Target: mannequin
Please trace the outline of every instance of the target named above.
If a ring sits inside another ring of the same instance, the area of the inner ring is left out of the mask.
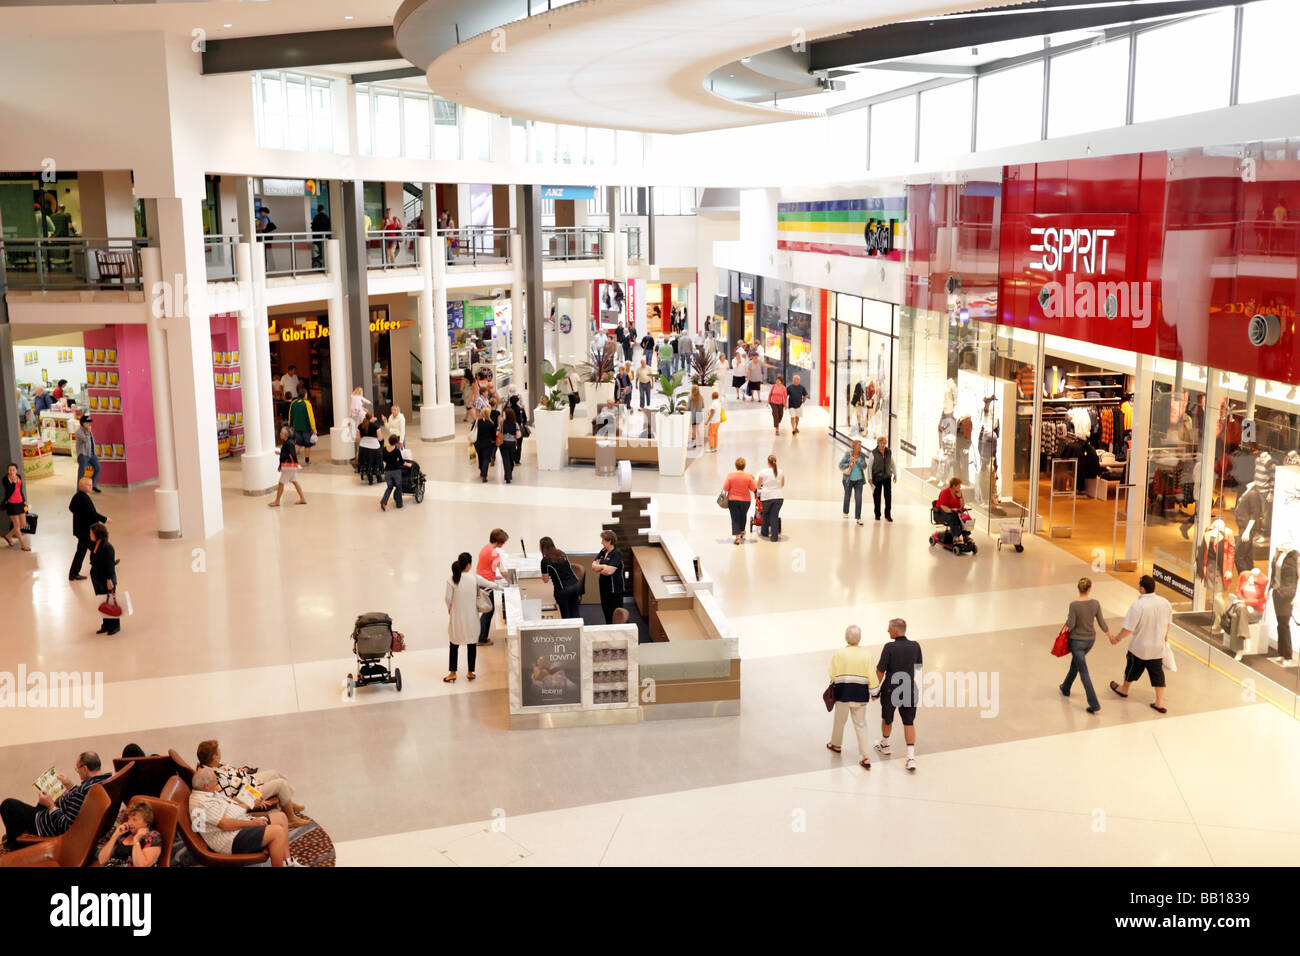
[[[980,425],[978,446],[979,464],[979,488],[988,490],[991,504],[998,500],[998,466],[997,459],[1000,427],[999,420],[999,403],[994,395],[984,396]]]
[[[1278,547],[1271,562],[1269,575],[1272,599],[1277,625],[1278,656],[1271,660],[1283,666],[1295,666],[1290,629],[1293,607],[1297,589],[1297,582],[1300,577],[1300,555],[1289,542]]]
[[[946,379],[943,404],[943,411],[945,416],[950,416],[954,413],[957,399],[957,384],[952,378]]]
[[[1207,528],[1196,551],[1196,572],[1211,600],[1214,613],[1211,633],[1219,633],[1225,606],[1223,592],[1231,577],[1230,567],[1233,557],[1234,546],[1231,535],[1222,519],[1216,519]]]
[[[1238,497],[1234,511],[1234,515],[1238,528],[1239,546],[1235,552],[1234,565],[1238,572],[1245,572],[1255,567],[1255,547],[1267,540],[1266,516],[1271,513],[1271,494],[1266,494],[1258,482],[1250,482]]]

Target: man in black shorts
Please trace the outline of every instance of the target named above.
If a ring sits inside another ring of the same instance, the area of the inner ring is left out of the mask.
[[[922,652],[918,643],[906,638],[906,621],[897,617],[889,622],[888,631],[892,640],[884,646],[877,667],[877,677],[880,682],[880,697],[882,708],[882,738],[874,747],[883,756],[891,756],[889,739],[895,712],[901,717],[907,749],[905,768],[910,772],[915,772],[915,717],[920,698],[920,690],[914,673],[922,662]]]

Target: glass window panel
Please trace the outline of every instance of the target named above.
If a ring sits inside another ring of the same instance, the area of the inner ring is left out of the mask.
[[[1134,122],[1140,122],[1225,107],[1229,100],[1234,22],[1233,10],[1224,10],[1141,33],[1137,37],[1135,86],[1134,97]]]
[[[641,167],[643,163],[643,142],[642,133],[621,130],[616,132],[617,152],[617,162],[621,165],[632,167]]]
[[[585,128],[566,125],[560,125],[557,129],[557,161],[562,164],[582,164],[585,159]]]
[[[1096,44],[1077,51],[1052,57],[1050,72],[1048,136],[1055,137],[1122,126],[1126,122],[1129,38],[1116,41]]]
[[[512,119],[510,123],[510,160],[514,163],[526,163],[529,159],[527,147],[528,129],[528,121],[516,119]]]
[[[301,76],[285,75],[286,105],[285,149],[306,150],[308,145],[308,112],[306,78]]]
[[[863,301],[860,297],[840,293],[836,294],[836,319],[840,322],[855,325],[861,325]]]
[[[973,102],[972,95],[973,82],[968,80],[935,89],[922,92],[919,122],[920,144],[920,160],[927,161],[970,153]]]
[[[1037,60],[1021,66],[981,76],[978,83],[977,136],[977,149],[982,150],[1041,140],[1041,115],[1043,88],[1043,64]]]
[[[889,303],[868,299],[862,301],[862,325],[874,331],[887,334],[892,334],[893,306]]]
[[[535,162],[542,163],[555,163],[555,153],[556,128],[554,124],[540,122],[535,124],[534,129],[533,153]]]
[[[312,150],[322,152],[332,152],[333,126],[332,93],[329,82],[313,80],[310,91],[310,107]]]
[[[681,191],[680,210],[680,214],[685,215],[694,215],[696,212],[696,193],[694,187],[683,187]]]
[[[838,151],[851,158],[851,167],[864,169],[867,158],[867,126],[870,110],[866,109],[857,109],[840,114],[830,115],[827,120],[830,141],[835,143]]]
[[[358,90],[355,95],[358,150],[362,155],[370,155],[372,151],[372,143],[370,117],[370,99],[368,90]]]
[[[614,165],[616,161],[616,154],[615,135],[613,130],[592,128],[587,130],[587,164]]]
[[[402,98],[405,129],[405,156],[412,158],[425,159],[430,158],[431,132],[429,101],[428,97],[406,94]]]
[[[912,94],[897,99],[875,104],[871,107],[870,114],[871,133],[869,166],[872,170],[891,169],[912,164],[914,160],[915,143],[916,99]]]
[[[399,96],[395,93],[376,92],[374,98],[375,115],[374,120],[373,153],[378,156],[398,156],[401,152],[401,128]]]
[[[492,115],[481,111],[467,108],[464,112],[465,126],[465,159],[475,160],[487,162],[491,160]]]
[[[263,145],[268,148],[283,148],[286,117],[281,76],[277,73],[261,75],[261,94],[263,129]]]
[[[460,132],[458,120],[458,105],[435,96],[433,103],[434,114],[433,147],[435,160],[455,160],[460,158]]]
[[[1295,37],[1300,34],[1300,5],[1293,0],[1261,0],[1244,6],[1244,14],[1238,102],[1251,102],[1300,93],[1300,70],[1296,69],[1294,59]]]

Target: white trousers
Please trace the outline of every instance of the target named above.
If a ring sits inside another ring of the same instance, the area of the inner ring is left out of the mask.
[[[865,757],[869,752],[869,742],[867,722],[867,702],[854,702],[836,701],[833,715],[833,728],[831,742],[835,747],[841,747],[846,723],[851,716],[860,754]]]

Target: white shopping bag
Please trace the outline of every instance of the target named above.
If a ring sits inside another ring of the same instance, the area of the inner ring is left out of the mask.
[[[1165,670],[1172,673],[1177,672],[1177,666],[1173,650],[1172,645],[1166,642],[1163,649],[1162,660],[1163,666]]]
[[[118,600],[126,616],[133,616],[133,607],[129,592],[123,590],[116,593]]]

